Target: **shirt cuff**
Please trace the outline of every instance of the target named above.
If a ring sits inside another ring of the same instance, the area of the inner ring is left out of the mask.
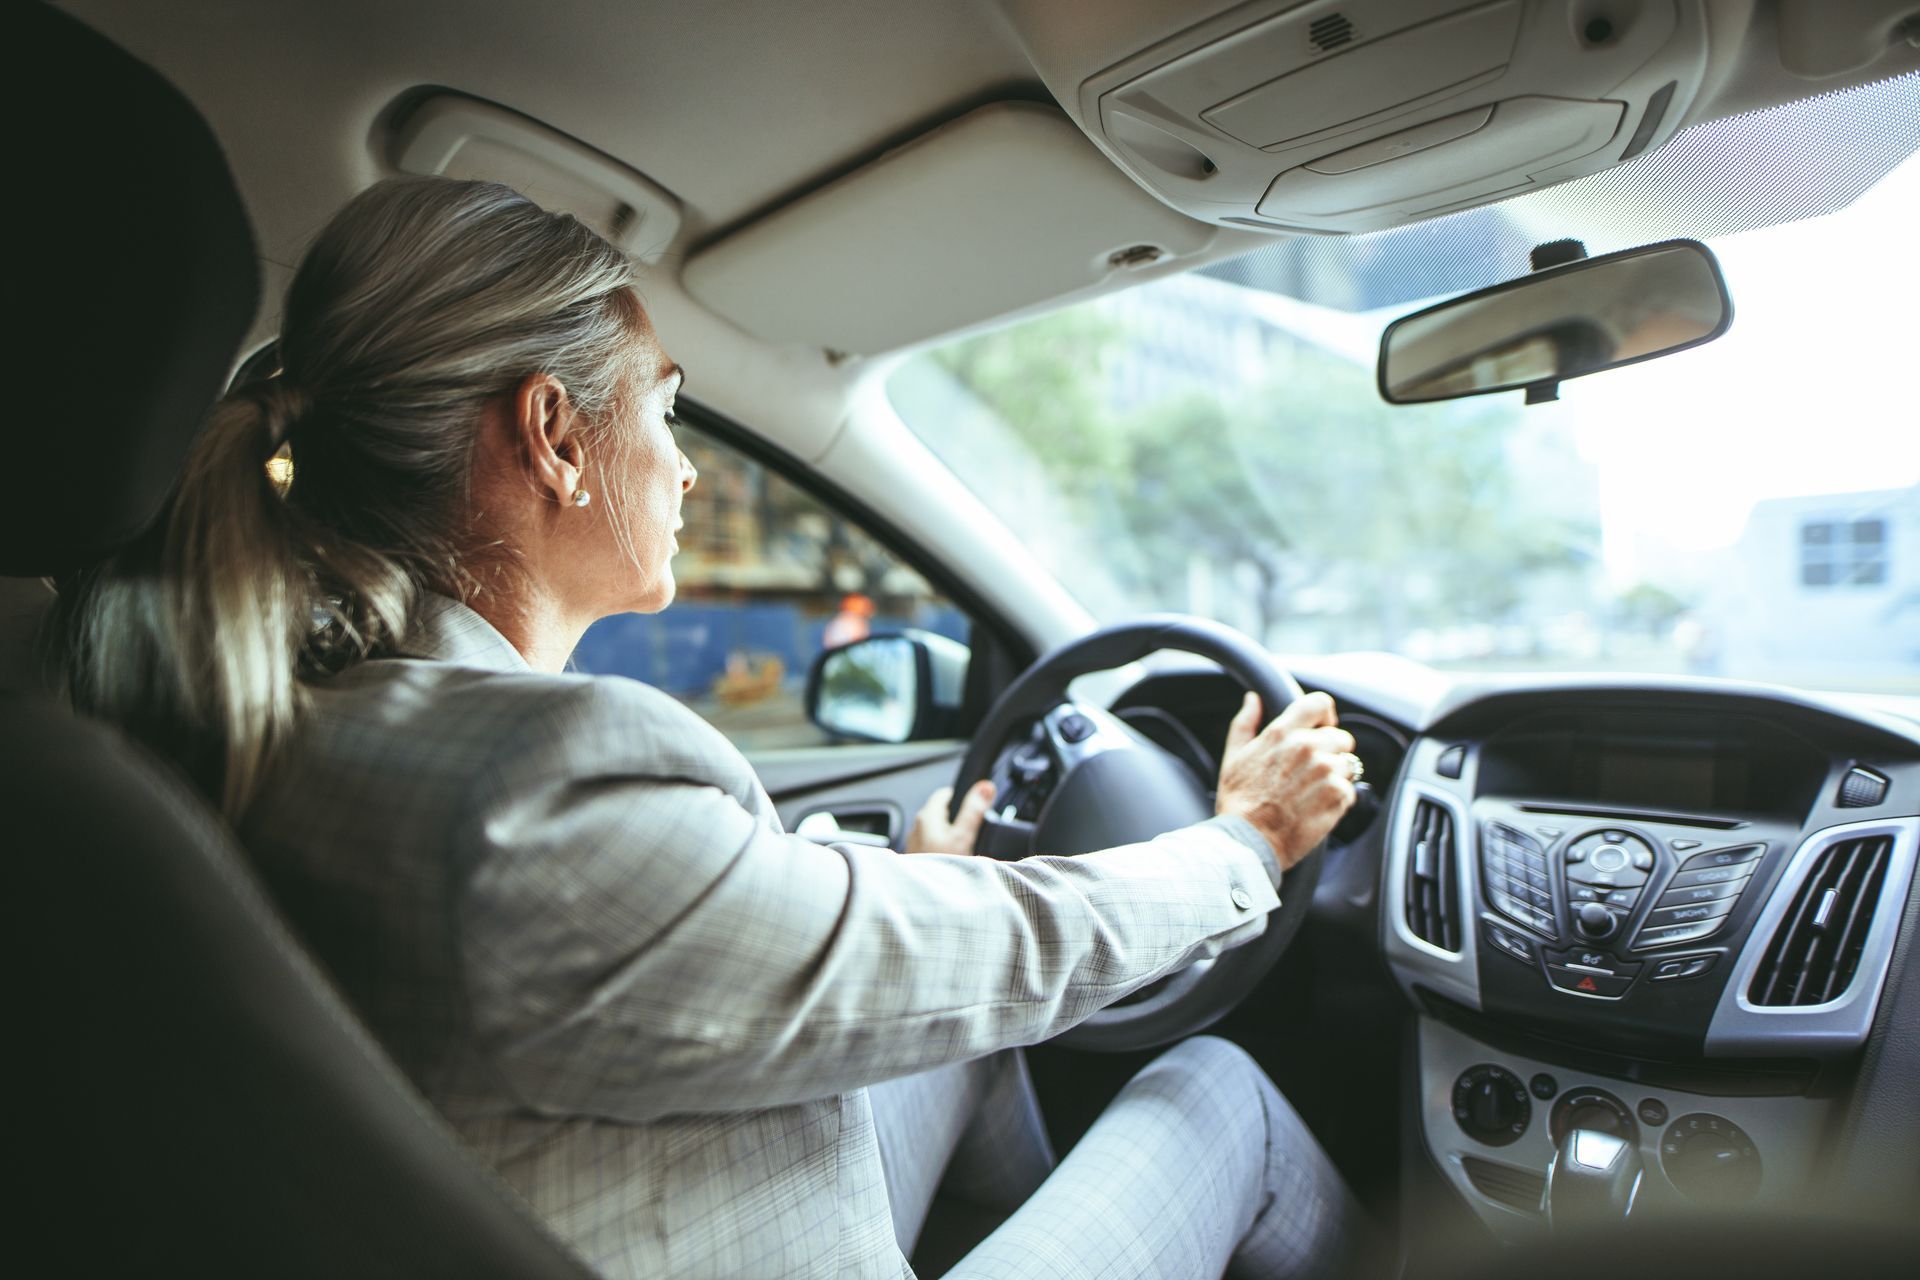
[[[1197,825],[1205,827],[1212,827],[1240,842],[1257,853],[1266,867],[1272,884],[1277,893],[1280,888],[1283,876],[1283,869],[1270,843],[1246,818],[1236,815],[1221,815]]]

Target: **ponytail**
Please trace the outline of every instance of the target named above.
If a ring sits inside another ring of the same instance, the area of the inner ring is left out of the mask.
[[[404,636],[423,591],[469,596],[477,589],[468,490],[476,425],[484,402],[538,371],[559,377],[595,431],[589,445],[616,458],[630,444],[604,429],[631,373],[638,308],[629,260],[573,218],[547,213],[497,184],[422,179],[382,182],[345,206],[306,255],[288,296],[280,375],[240,388],[217,404],[197,440],[167,509],[140,539],[61,593],[67,682],[77,708],[115,721],[178,763],[237,822],[307,703],[307,682],[390,648]]]

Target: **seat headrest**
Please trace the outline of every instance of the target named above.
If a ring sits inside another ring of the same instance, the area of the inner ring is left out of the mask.
[[[15,132],[16,218],[10,254],[19,272],[9,292],[17,337],[4,498],[0,503],[0,575],[56,575],[100,558],[148,524],[164,503],[207,410],[220,394],[258,305],[259,279],[249,222],[221,149],[199,112],[159,74],[78,21],[41,3],[7,5],[9,65],[30,115]]]

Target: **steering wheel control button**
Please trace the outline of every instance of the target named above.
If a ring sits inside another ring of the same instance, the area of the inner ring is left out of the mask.
[[[1749,1136],[1732,1121],[1707,1113],[1693,1113],[1676,1118],[1664,1133],[1660,1147],[1662,1166],[1668,1178],[1689,1200],[1718,1205],[1738,1205],[1751,1199],[1759,1190],[1763,1172],[1757,1148]]]
[[[1530,965],[1535,961],[1531,942],[1516,932],[1494,921],[1488,920],[1482,922],[1483,936],[1490,947],[1518,961]]]
[[[1531,1120],[1532,1108],[1527,1089],[1513,1072],[1494,1064],[1480,1064],[1469,1068],[1456,1079],[1452,1092],[1452,1111],[1457,1124],[1470,1137],[1488,1146],[1506,1146],[1524,1135]]]
[[[1070,713],[1059,720],[1057,729],[1062,739],[1068,743],[1075,744],[1085,740],[1095,732],[1096,726],[1090,718],[1078,713]]]
[[[1542,1072],[1532,1076],[1529,1082],[1529,1088],[1534,1097],[1544,1101],[1552,1099],[1558,1091],[1557,1080],[1550,1074]]]
[[[1244,887],[1236,885],[1232,888],[1230,896],[1234,905],[1241,910],[1246,910],[1252,907],[1254,900],[1252,895]]]
[[[1658,1099],[1642,1099],[1637,1108],[1637,1114],[1640,1121],[1651,1128],[1659,1128],[1665,1124],[1669,1114],[1666,1105]]]

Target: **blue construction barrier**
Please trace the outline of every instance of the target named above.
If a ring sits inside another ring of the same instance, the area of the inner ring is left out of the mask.
[[[716,603],[692,601],[677,603],[658,615],[625,614],[603,619],[590,628],[573,654],[572,669],[586,673],[628,675],[679,697],[706,693],[726,668],[728,657],[736,652],[757,663],[770,655],[784,664],[787,683],[797,688],[803,682],[833,615],[812,613],[786,602]],[[968,643],[969,623],[965,615],[951,605],[937,604],[914,610],[910,616],[878,615],[870,621],[875,632],[914,627]]]

